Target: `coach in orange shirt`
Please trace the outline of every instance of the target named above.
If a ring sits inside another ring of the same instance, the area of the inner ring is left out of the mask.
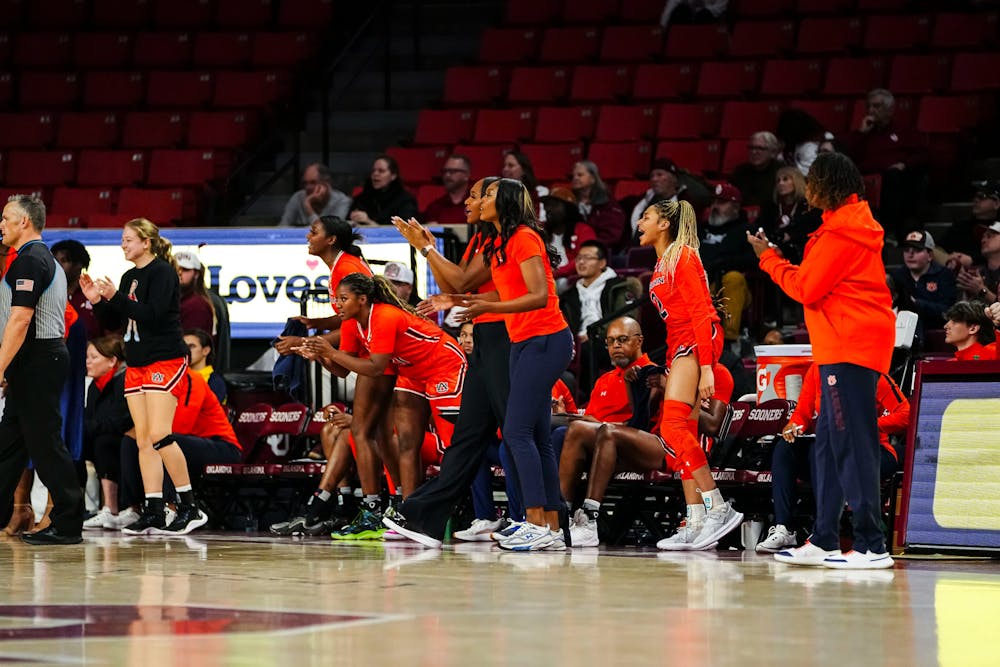
[[[880,449],[876,408],[876,386],[879,375],[888,371],[894,342],[895,323],[881,255],[884,231],[872,215],[868,203],[861,199],[865,187],[860,172],[847,156],[835,153],[819,155],[806,178],[806,196],[810,205],[823,210],[823,223],[806,245],[801,266],[791,265],[768,241],[762,231],[748,236],[763,269],[790,297],[802,303],[821,382],[821,405],[816,427],[816,478],[815,482],[816,518],[811,538],[803,546],[774,554],[779,562],[847,569],[872,569],[892,567],[880,521],[879,470]],[[854,549],[842,554],[839,549],[839,522],[845,499],[853,509]]]

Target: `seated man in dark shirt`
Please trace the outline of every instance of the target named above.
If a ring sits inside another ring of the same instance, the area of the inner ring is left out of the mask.
[[[705,224],[699,226],[700,254],[713,294],[721,288],[730,318],[723,323],[726,341],[736,341],[740,336],[742,312],[751,299],[745,274],[756,267],[755,256],[746,241],[748,227],[747,218],[741,207],[742,200],[740,191],[730,183],[716,185],[714,199]]]
[[[957,297],[957,290],[954,272],[934,262],[934,240],[927,231],[910,231],[902,242],[904,266],[891,270],[892,280],[909,294],[910,304],[902,303],[902,307],[917,313],[923,328],[941,328],[945,323],[944,312],[954,304]]]
[[[935,256],[938,262],[954,269],[961,268],[968,269],[983,262],[980,244],[980,226],[990,224],[1000,218],[1000,182],[987,180],[974,182],[975,192],[973,196],[968,218],[955,221],[948,229],[935,250]]]

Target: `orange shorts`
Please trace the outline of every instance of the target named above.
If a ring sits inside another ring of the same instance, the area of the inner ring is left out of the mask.
[[[668,369],[674,359],[694,354],[696,356],[697,345],[694,341],[694,335],[690,332],[676,332],[672,337],[668,329],[667,343],[668,347],[666,357]],[[712,356],[713,364],[719,362],[724,344],[724,338],[723,333],[719,325],[713,323],[712,342]]]
[[[126,396],[149,392],[168,393],[174,393],[179,389],[180,381],[184,376],[188,367],[187,361],[184,357],[168,360],[155,362],[145,366],[134,367],[130,366],[126,369],[124,393]]]

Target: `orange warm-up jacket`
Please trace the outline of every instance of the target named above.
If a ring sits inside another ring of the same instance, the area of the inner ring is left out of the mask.
[[[760,255],[760,266],[787,295],[803,304],[806,324],[810,337],[814,362],[820,364],[851,363],[883,373],[888,372],[895,339],[895,320],[881,256],[884,231],[872,215],[868,203],[853,196],[838,210],[823,212],[823,223],[807,243],[801,265],[797,266],[784,259],[772,248]]]

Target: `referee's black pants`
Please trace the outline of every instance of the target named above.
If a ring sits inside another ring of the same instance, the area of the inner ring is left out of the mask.
[[[60,412],[60,394],[68,376],[69,354],[62,338],[26,341],[6,371],[6,378],[8,383],[6,400],[0,428],[0,500],[9,503],[29,458],[52,497],[53,506],[50,516],[53,528],[62,535],[72,536],[81,534],[84,508],[83,497],[72,458],[62,439],[62,416]]]
[[[443,540],[447,522],[459,500],[468,492],[488,449],[495,441],[497,430],[504,423],[508,395],[510,390],[509,373],[510,340],[504,322],[492,322],[474,325],[474,348],[464,386],[459,413],[450,446],[444,452],[439,475],[429,480],[413,492],[398,508],[408,522],[432,537]]]

